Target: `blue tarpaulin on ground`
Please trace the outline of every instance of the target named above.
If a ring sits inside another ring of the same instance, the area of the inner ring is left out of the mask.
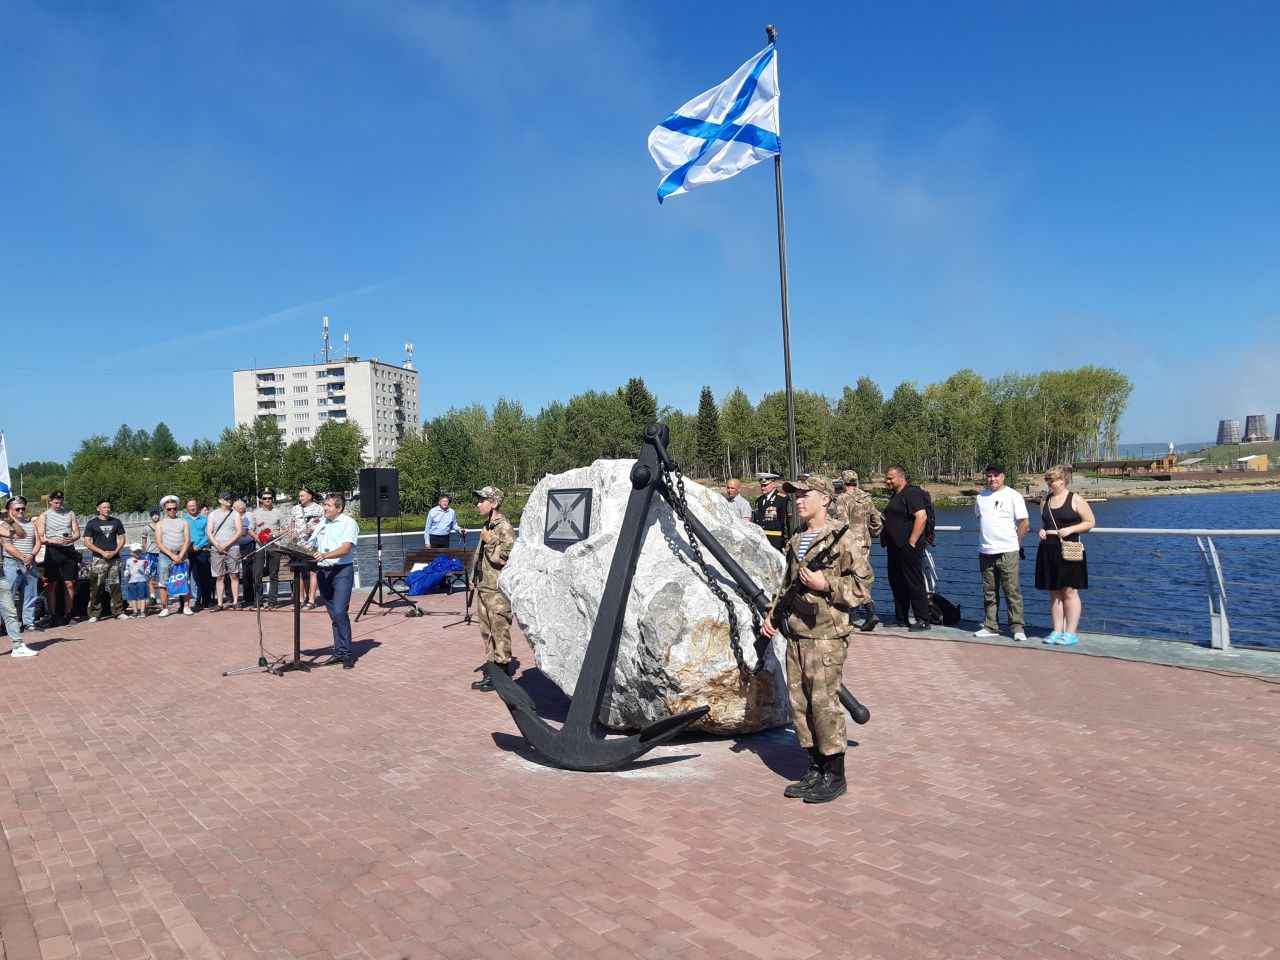
[[[439,586],[451,573],[464,573],[464,566],[459,560],[449,557],[437,557],[423,569],[409,574],[406,578],[409,595],[418,595],[425,594]]]

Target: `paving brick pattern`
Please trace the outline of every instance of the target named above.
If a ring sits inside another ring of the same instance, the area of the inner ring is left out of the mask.
[[[258,655],[251,614],[227,613],[133,623],[83,624],[35,636],[39,659],[0,658],[0,764],[7,787],[0,796],[0,958],[84,958],[519,958],[525,960],[596,958],[1254,958],[1280,953],[1280,684],[1264,679],[885,633],[856,637],[846,679],[875,713],[849,754],[850,795],[824,807],[783,799],[781,790],[805,762],[785,730],[737,741],[697,737],[665,747],[624,775],[556,771],[529,756],[500,700],[468,689],[482,647],[475,627],[444,628],[454,618],[375,615],[357,624],[358,669],[222,678],[221,671]],[[268,647],[286,649],[290,618],[265,616]],[[306,646],[320,652],[329,630],[318,612],[305,618]],[[525,678],[553,716],[564,703],[535,672]],[[461,608],[460,598],[434,597],[426,606],[441,612]]]

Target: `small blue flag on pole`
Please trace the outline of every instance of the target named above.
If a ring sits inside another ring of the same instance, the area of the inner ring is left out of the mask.
[[[10,472],[6,447],[3,432],[0,430],[0,495],[8,496],[12,492]]]
[[[658,202],[702,185],[731,178],[747,168],[780,152],[779,121],[779,94],[776,50],[772,43],[739,68],[727,81],[687,102],[652,131],[648,140],[649,150],[663,175],[657,191]]]

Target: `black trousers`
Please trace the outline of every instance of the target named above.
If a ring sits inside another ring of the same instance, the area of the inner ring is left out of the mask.
[[[201,609],[213,606],[215,601],[214,588],[214,581],[211,570],[211,559],[208,547],[200,550],[192,550],[190,556],[190,567],[191,575],[196,582],[199,593],[199,602],[195,609]]]
[[[257,544],[247,544],[241,543],[240,579],[243,602],[247,605],[253,603],[255,596],[255,585],[254,568],[256,552],[254,548]]]
[[[908,611],[914,612],[916,621],[924,623],[928,621],[928,599],[923,572],[924,544],[920,543],[914,548],[909,545],[896,546],[891,543],[886,545],[888,578],[894,601],[896,621],[906,622]]]
[[[449,547],[450,541],[450,534],[438,535],[440,534],[428,534],[430,547],[435,548],[445,548]]]

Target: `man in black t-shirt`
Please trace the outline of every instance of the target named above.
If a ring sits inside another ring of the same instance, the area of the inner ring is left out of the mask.
[[[886,549],[888,578],[894,600],[896,626],[907,626],[909,610],[914,613],[915,622],[909,626],[911,631],[929,630],[928,611],[928,596],[923,573],[923,565],[928,501],[924,492],[919,487],[909,484],[901,466],[888,467],[885,477],[892,494],[884,512],[881,542]]]
[[[97,515],[85,525],[83,542],[92,555],[90,564],[89,623],[96,622],[102,613],[101,599],[103,588],[107,589],[110,597],[106,614],[127,621],[120,583],[120,553],[125,543],[125,529],[120,520],[110,515],[112,505],[109,499],[104,498],[97,503]]]

